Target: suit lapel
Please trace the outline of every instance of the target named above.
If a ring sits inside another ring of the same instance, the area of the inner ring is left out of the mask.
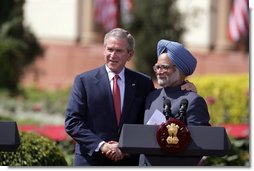
[[[127,68],[125,71],[125,87],[124,100],[122,113],[121,118],[121,122],[120,120],[121,124],[125,119],[125,117],[127,117],[128,112],[129,112],[132,106],[133,101],[135,97],[137,85],[136,80],[134,76],[133,77],[131,73]]]
[[[96,81],[96,85],[98,85],[94,88],[98,90],[95,90],[101,92],[101,94],[105,94],[106,96],[105,102],[105,106],[111,107],[110,108],[110,112],[108,113],[112,115],[111,117],[115,118],[114,109],[113,101],[112,96],[110,85],[107,72],[106,71],[105,66],[102,66],[98,71],[96,75],[95,74]]]

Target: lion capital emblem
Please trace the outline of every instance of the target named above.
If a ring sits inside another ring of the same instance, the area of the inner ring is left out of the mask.
[[[179,127],[179,126],[174,123],[170,123],[172,124],[166,126],[166,127],[168,131],[168,135],[167,140],[166,140],[168,144],[178,144],[179,140],[177,136],[178,131]]]

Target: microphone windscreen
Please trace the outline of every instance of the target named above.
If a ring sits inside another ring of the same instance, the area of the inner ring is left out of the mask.
[[[165,99],[164,102],[164,107],[166,105],[171,106],[171,103],[169,99]]]
[[[181,104],[186,105],[188,105],[188,100],[186,99],[182,99],[181,102]]]

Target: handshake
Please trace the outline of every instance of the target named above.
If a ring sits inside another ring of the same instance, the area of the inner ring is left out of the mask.
[[[114,141],[108,141],[110,142],[105,142],[100,148],[101,153],[108,158],[116,162],[123,159],[124,157],[128,155],[129,154],[123,153],[122,153],[118,146],[118,142]]]

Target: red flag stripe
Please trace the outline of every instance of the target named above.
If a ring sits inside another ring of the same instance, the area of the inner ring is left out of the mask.
[[[104,31],[108,31],[113,28],[118,27],[118,0],[94,0],[95,12],[95,20],[97,24],[101,25]]]
[[[249,30],[249,15],[248,0],[234,0],[231,13],[229,17],[229,22],[228,33],[230,40],[235,41],[239,40],[239,39],[247,34]]]

